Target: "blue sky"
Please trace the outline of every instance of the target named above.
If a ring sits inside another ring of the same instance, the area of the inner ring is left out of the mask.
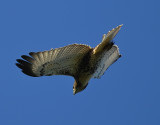
[[[35,0],[29,1],[16,0],[12,1],[8,0],[2,0],[0,3],[0,40],[1,44],[0,48],[1,58],[0,96],[0,124],[3,125],[80,125],[131,125],[159,125],[160,123],[160,62],[159,50],[160,42],[160,7],[159,9],[160,2],[157,0],[136,0],[132,1],[126,0],[82,0],[78,1],[74,0],[59,0],[47,1]],[[89,84],[86,90],[74,96],[72,94],[72,88],[74,80],[72,77],[62,76],[58,76],[34,78],[24,75],[15,65],[16,59],[22,55],[27,54],[32,51],[42,51],[65,46],[74,43],[80,43],[87,44],[94,48],[101,40],[102,35],[120,24],[124,24],[121,30],[114,40],[119,47],[122,57],[114,64],[110,67],[101,79],[92,79]]]

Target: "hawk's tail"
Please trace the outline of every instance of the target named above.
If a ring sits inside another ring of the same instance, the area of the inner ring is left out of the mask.
[[[103,51],[103,49],[107,47],[107,44],[108,46],[110,42],[111,43],[113,39],[119,31],[122,26],[123,25],[121,25],[117,26],[116,28],[114,28],[106,34],[103,35],[102,42],[94,48],[93,53],[94,51],[94,55],[95,54],[99,53]]]

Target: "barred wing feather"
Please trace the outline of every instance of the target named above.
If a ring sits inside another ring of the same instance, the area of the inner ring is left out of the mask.
[[[38,53],[33,52],[29,53],[30,56],[23,55],[22,58],[24,59],[17,59],[18,64],[17,62],[16,65],[23,70],[22,71],[22,72],[28,75],[36,77],[41,76],[60,75],[67,75],[74,76],[76,73],[77,72],[80,61],[85,55],[85,54],[89,52],[91,48],[89,46],[80,44],[74,44],[63,47],[55,49],[51,49],[50,51],[36,52]]]

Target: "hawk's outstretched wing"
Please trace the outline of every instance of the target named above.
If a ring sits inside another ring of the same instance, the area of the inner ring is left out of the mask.
[[[61,48],[53,49],[55,50],[51,49],[50,51],[36,52],[37,53],[32,52],[28,54],[32,57],[30,57],[25,55],[22,56],[23,60],[21,59],[17,59],[18,64],[17,62],[16,64],[17,66],[22,69],[22,72],[28,75],[36,77],[40,76],[59,75],[66,75],[75,76],[78,69],[79,64],[82,59],[91,49],[89,46],[80,44],[73,44]]]

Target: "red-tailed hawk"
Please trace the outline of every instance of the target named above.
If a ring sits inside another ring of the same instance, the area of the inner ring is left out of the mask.
[[[119,31],[122,25],[119,25],[119,26],[114,29],[113,29],[106,34],[103,35],[102,42],[94,48],[92,48],[89,46],[81,44],[74,44],[63,47],[62,48],[52,49],[48,51],[38,52],[30,52],[29,55],[31,56],[22,55],[21,57],[24,59],[17,59],[17,63],[16,64],[21,70],[22,68],[22,72],[30,76],[37,77],[43,76],[60,75],[64,75],[73,76],[75,80],[73,87],[73,94],[75,94],[83,90],[87,87],[88,83],[91,78],[100,78],[111,64],[113,64],[117,59],[121,57],[120,53],[119,52],[118,46],[113,44],[113,39]]]

